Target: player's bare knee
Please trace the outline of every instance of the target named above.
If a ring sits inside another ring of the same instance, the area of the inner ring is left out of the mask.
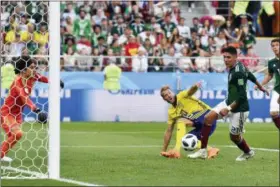
[[[279,112],[275,111],[276,112],[270,112],[270,114],[271,118],[275,119],[276,118],[279,116]]]
[[[207,126],[212,126],[213,122],[217,119],[217,114],[215,112],[211,111],[211,112],[207,114],[204,118],[204,124],[209,125]]]
[[[241,135],[239,134],[235,135],[237,134],[234,134],[230,133],[230,137],[231,141],[236,142],[240,142],[241,138]]]

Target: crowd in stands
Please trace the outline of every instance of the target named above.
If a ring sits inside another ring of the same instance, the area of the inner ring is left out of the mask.
[[[242,61],[246,66],[257,69],[259,61],[253,49],[256,42],[256,36],[258,32],[251,15],[246,14],[236,15],[234,20],[218,15],[212,16],[192,17],[192,25],[186,25],[186,18],[182,16],[181,4],[186,2],[179,2],[175,0],[167,1],[149,1],[143,0],[139,1],[97,1],[71,2],[61,2],[61,24],[60,28],[61,42],[61,71],[101,71],[111,63],[118,65],[123,71],[144,72],[172,71],[176,69],[185,72],[226,72],[221,53],[221,48],[230,45],[237,47],[241,57],[252,57],[256,59],[243,59]],[[47,66],[47,58],[39,55],[48,55],[48,2],[38,1],[9,2],[1,1],[1,29],[3,45],[1,50],[2,54],[19,56],[23,54],[36,55],[40,66]],[[189,7],[193,7],[194,2],[190,2]]]

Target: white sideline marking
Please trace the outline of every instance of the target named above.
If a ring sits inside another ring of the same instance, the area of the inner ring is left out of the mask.
[[[251,149],[256,150],[270,152],[279,152],[279,149],[275,149],[263,148],[257,148],[251,147]],[[238,148],[236,146],[232,145],[214,145],[218,147],[233,148]]]
[[[79,181],[70,179],[62,178],[58,179],[51,179],[54,180],[67,183],[75,184],[81,186],[100,186],[100,185],[89,183]]]
[[[63,145],[60,147],[65,148],[158,148],[163,146],[161,145],[128,145],[112,146],[106,146],[108,145],[103,146],[87,145],[77,146],[67,145]],[[279,152],[279,149],[260,148],[257,148],[251,147],[252,149],[261,151],[274,152]],[[228,148],[237,148],[236,146],[232,145],[211,145],[214,146]]]

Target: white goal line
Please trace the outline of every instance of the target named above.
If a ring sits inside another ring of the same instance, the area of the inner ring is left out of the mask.
[[[101,186],[99,185],[85,182],[69,179],[65,178],[53,179],[49,178],[49,176],[41,173],[27,170],[15,168],[10,166],[1,166],[1,170],[9,170],[18,173],[26,174],[32,176],[16,177],[2,176],[1,179],[16,180],[24,179],[33,180],[38,180],[45,179],[54,180],[62,182],[69,183],[81,186]]]

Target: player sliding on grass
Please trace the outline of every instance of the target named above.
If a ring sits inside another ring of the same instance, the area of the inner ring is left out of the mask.
[[[273,39],[271,42],[271,47],[275,55],[275,58],[271,59],[268,63],[268,73],[262,82],[261,85],[266,85],[269,81],[273,80],[272,79],[274,75],[276,81],[275,82],[274,89],[272,93],[270,104],[270,114],[276,127],[280,130],[280,121],[279,108],[280,96],[279,98],[280,90],[280,59],[279,61],[280,55],[280,39]]]
[[[1,126],[4,130],[7,136],[6,141],[3,142],[1,146],[1,161],[5,161],[9,162],[13,160],[5,155],[9,152],[8,151],[22,138],[23,133],[21,129],[21,124],[23,123],[22,116],[23,110],[26,105],[34,112],[38,114],[38,121],[45,123],[47,119],[46,113],[41,112],[41,110],[33,103],[29,97],[36,81],[48,83],[48,78],[37,73],[36,72],[36,66],[34,62],[30,57],[26,56],[22,56],[19,60],[15,62],[15,71],[16,75],[15,79],[11,85],[9,94],[5,100],[3,105],[1,108]],[[61,88],[64,84],[61,80]]]
[[[180,158],[180,154],[181,142],[182,138],[186,133],[186,127],[195,128],[188,133],[196,135],[199,140],[201,135],[201,129],[203,124],[204,116],[212,109],[208,105],[194,97],[193,98],[193,94],[201,87],[201,83],[197,83],[197,84],[193,86],[188,90],[182,91],[176,95],[172,92],[168,86],[163,87],[161,90],[161,95],[163,99],[167,102],[171,104],[171,105],[168,111],[168,127],[165,133],[164,138],[164,142],[161,154],[163,156],[171,158]],[[175,124],[177,125],[176,142],[175,148],[166,152],[170,141]],[[208,152],[209,158],[217,156],[219,150],[215,148],[209,148]],[[214,121],[211,130],[211,135],[215,131],[216,125],[216,121]]]
[[[220,118],[227,116],[230,121],[230,138],[244,153],[238,157],[237,157],[236,161],[243,161],[254,156],[254,151],[250,149],[242,135],[243,126],[249,114],[249,106],[246,89],[247,87],[247,81],[248,79],[257,85],[259,89],[269,95],[269,94],[260,84],[256,79],[254,75],[241,63],[237,61],[237,50],[233,47],[227,47],[222,50],[224,58],[225,64],[229,69],[228,80],[228,94],[227,99],[219,104],[210,112],[206,115],[203,127],[202,126],[201,145],[201,149],[187,157],[192,158],[207,158],[208,154],[206,149],[208,142],[209,136],[212,129],[213,122]]]

